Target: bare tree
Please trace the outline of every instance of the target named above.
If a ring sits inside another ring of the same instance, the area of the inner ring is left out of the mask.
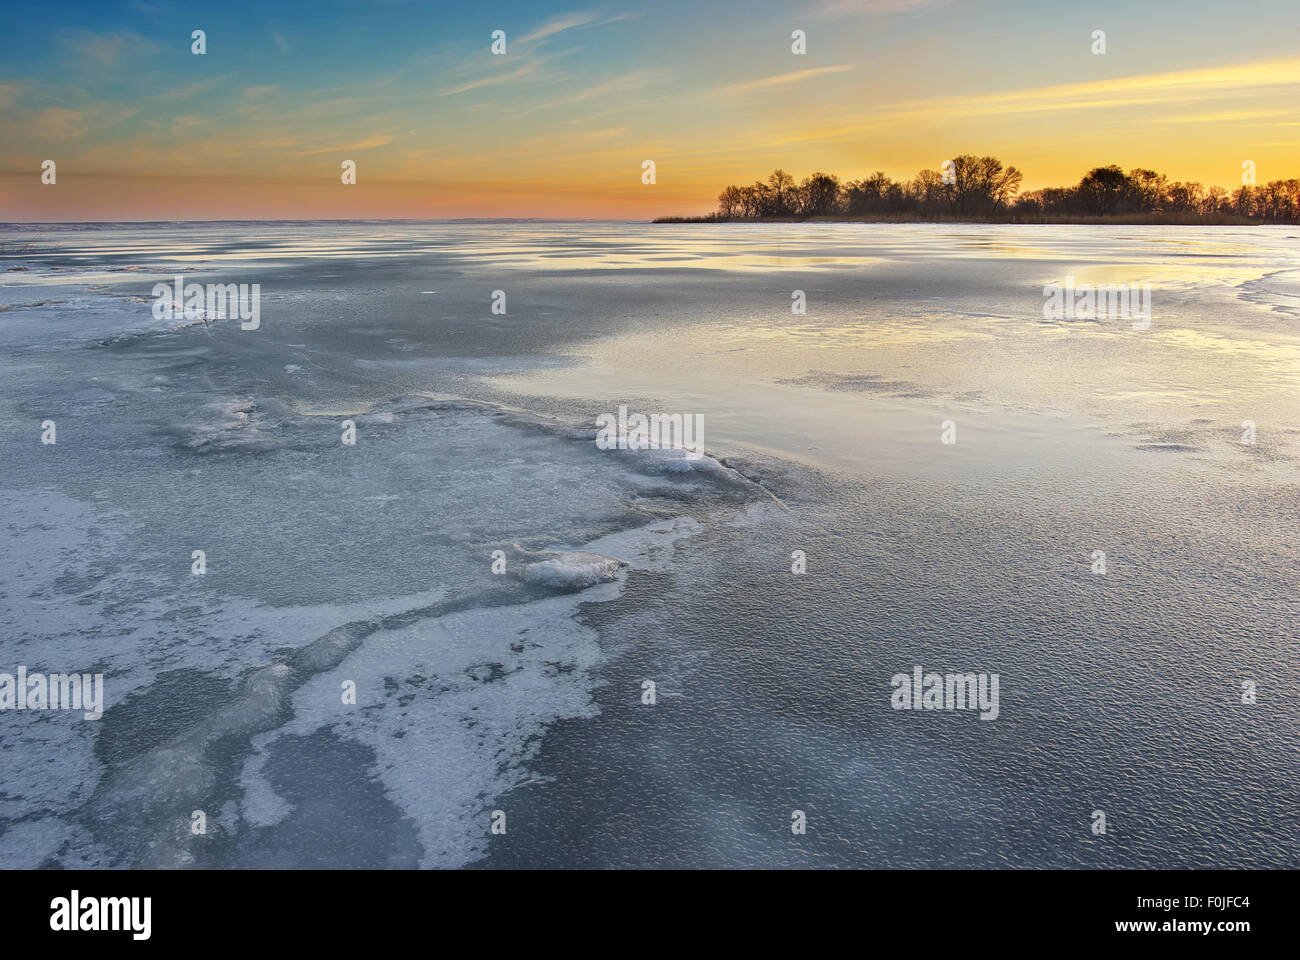
[[[954,209],[963,214],[987,214],[1006,205],[1015,197],[1024,175],[1014,167],[1004,167],[1000,161],[991,156],[981,157],[962,155],[953,159],[955,182],[947,187]]]
[[[804,215],[812,216],[833,214],[837,211],[840,188],[838,177],[818,171],[806,178],[800,186]]]
[[[792,193],[795,187],[795,180],[790,174],[783,170],[778,168],[768,177],[768,186],[771,196],[774,215],[784,216],[791,212]]]
[[[729,219],[734,218],[743,211],[743,199],[740,188],[730,185],[725,188],[719,196],[718,201],[719,205],[718,210],[720,216]]]
[[[777,169],[766,179],[744,187],[728,186],[718,197],[720,217],[818,216],[890,214],[951,215],[1012,220],[1031,220],[1160,213],[1186,217],[1215,218],[1234,214],[1243,218],[1290,222],[1300,221],[1300,179],[1280,180],[1257,186],[1244,186],[1232,192],[1191,182],[1170,183],[1164,175],[1142,167],[1126,172],[1116,164],[1092,169],[1074,186],[1041,189],[1019,197],[1023,174],[992,156],[961,155],[953,159],[953,183],[946,183],[936,170],[921,170],[909,183],[894,182],[882,171],[842,184],[836,176],[818,171],[798,183],[785,170]]]

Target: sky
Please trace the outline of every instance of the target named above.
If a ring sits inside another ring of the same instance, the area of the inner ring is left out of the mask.
[[[1174,179],[1237,187],[1245,160],[1255,163],[1257,181],[1300,177],[1300,2],[1201,0],[805,0],[655,0],[587,6],[517,0],[328,2],[46,2],[8,10],[0,47],[0,221],[488,217],[628,218],[708,212],[725,184],[754,182],[780,166],[799,178],[818,170],[853,179],[880,170],[900,181],[960,153],[992,154],[1024,172],[1024,190],[1076,182],[1090,168],[1106,164],[1157,169]],[[192,53],[193,30],[205,31],[206,53]],[[356,184],[342,184],[343,162],[356,163]],[[55,162],[55,184],[40,182],[46,160]],[[490,50],[497,29],[505,33],[505,54]],[[806,53],[791,50],[796,29],[806,35]],[[654,184],[643,183],[643,162],[654,161]],[[1105,53],[1093,53],[1098,29],[1105,32]]]

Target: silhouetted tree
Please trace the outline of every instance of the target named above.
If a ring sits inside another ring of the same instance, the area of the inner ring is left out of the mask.
[[[947,193],[940,172],[930,169],[926,169],[918,172],[917,176],[910,182],[908,193],[920,209],[930,213],[937,212],[941,204],[947,203]]]
[[[769,176],[768,187],[771,194],[774,215],[785,216],[792,212],[792,197],[795,187],[795,179],[785,171],[778,168]]]
[[[1094,215],[1108,215],[1127,211],[1133,191],[1129,178],[1118,165],[1095,168],[1084,176],[1077,189],[1079,198],[1085,212]]]
[[[1024,176],[1014,167],[1004,167],[995,157],[977,157],[970,155],[964,155],[953,158],[955,182],[947,186],[953,209],[962,214],[988,214],[1000,207],[1006,206],[1015,196]]]
[[[748,187],[726,187],[719,196],[718,216],[723,219],[786,216],[870,216],[965,217],[1024,220],[1161,214],[1186,219],[1212,219],[1227,216],[1294,223],[1300,216],[1300,179],[1280,180],[1257,186],[1243,186],[1230,194],[1222,187],[1206,188],[1197,182],[1169,182],[1165,176],[1147,168],[1135,168],[1127,173],[1116,164],[1092,169],[1074,186],[1041,189],[1019,196],[1022,172],[990,156],[961,155],[953,159],[954,183],[945,183],[938,170],[920,170],[913,180],[899,184],[880,170],[864,178],[841,183],[836,176],[818,171],[798,183],[782,169]]]
[[[1161,210],[1164,203],[1167,186],[1167,180],[1165,176],[1149,169],[1135,168],[1128,174],[1130,197],[1136,210],[1144,212],[1155,212]]]
[[[730,219],[742,214],[745,210],[741,189],[733,185],[725,188],[719,196],[719,216]]]
[[[802,182],[798,189],[803,215],[812,216],[831,215],[837,211],[840,187],[838,178],[829,174],[819,172],[811,175]]]

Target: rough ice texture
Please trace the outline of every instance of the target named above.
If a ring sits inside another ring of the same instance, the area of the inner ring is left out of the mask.
[[[528,582],[560,589],[582,589],[616,580],[621,569],[627,566],[626,562],[613,557],[584,551],[545,551],[546,558],[525,565],[523,575]]]

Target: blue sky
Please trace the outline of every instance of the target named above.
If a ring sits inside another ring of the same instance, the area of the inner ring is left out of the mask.
[[[723,184],[754,180],[779,164],[798,175],[824,168],[850,178],[881,169],[901,180],[958,152],[992,153],[1024,170],[1026,188],[1072,181],[1098,163],[1154,167],[1175,177],[1232,186],[1244,159],[1256,161],[1261,179],[1300,176],[1300,5],[1293,3],[1074,3],[893,0],[602,4],[516,3],[45,3],[16,16],[0,44],[0,198],[12,219],[80,210],[118,217],[125,211],[226,209],[233,215],[443,215],[640,215],[707,210]],[[40,192],[30,182],[44,159],[58,160],[62,190]],[[343,160],[357,163],[357,190],[334,190]],[[505,57],[489,53],[490,34],[500,28],[508,37]],[[658,165],[653,191],[639,181],[646,158]],[[206,30],[207,54],[192,55],[190,33]],[[794,29],[807,33],[807,54],[791,52]],[[1106,54],[1092,53],[1092,32],[1106,31]]]

